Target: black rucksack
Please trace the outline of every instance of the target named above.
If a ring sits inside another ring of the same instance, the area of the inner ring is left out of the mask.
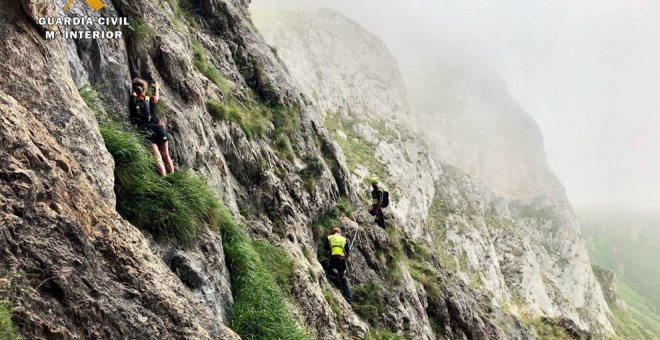
[[[383,191],[383,195],[381,204],[381,208],[384,208],[388,206],[389,204],[389,192],[384,190]]]
[[[139,99],[131,100],[130,107],[130,119],[132,123],[138,127],[142,127],[150,123],[152,119],[152,113],[153,109],[151,103],[150,97],[146,97],[143,99]]]

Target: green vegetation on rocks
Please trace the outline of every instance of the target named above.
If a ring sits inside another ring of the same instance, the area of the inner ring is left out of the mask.
[[[572,338],[567,335],[563,328],[545,322],[540,318],[524,318],[523,316],[522,320],[523,324],[530,328],[534,334],[537,339],[542,340],[559,340],[563,339],[567,340]]]
[[[336,317],[339,318],[341,317],[343,313],[333,295],[332,292],[326,289],[323,289],[323,294],[326,300],[330,306]]]
[[[628,310],[623,310],[618,306],[610,306],[615,317],[613,324],[618,334],[623,338],[645,338],[638,335],[646,333],[660,334],[660,274],[660,270],[657,264],[657,251],[660,247],[660,215],[654,214],[633,213],[624,211],[613,211],[609,209],[579,209],[578,214],[584,236],[592,263],[613,270],[617,277],[616,293],[626,304]]]
[[[261,245],[255,245],[247,233],[231,216],[227,210],[223,209],[220,225],[224,233],[223,241],[231,274],[231,280],[234,303],[230,327],[243,338],[248,339],[309,339],[307,332],[301,328],[290,312],[275,279],[264,263],[257,248],[266,249]],[[282,279],[288,275],[277,275]],[[272,248],[265,251],[271,252]]]
[[[153,37],[154,33],[152,28],[140,18],[135,17],[133,18],[129,18],[129,25],[127,31],[129,37],[139,40],[146,39]]]
[[[86,85],[79,88],[78,87],[78,91],[81,97],[88,107],[97,115],[101,114],[103,111],[103,106],[100,98],[100,94],[98,93],[97,89],[90,85]]]
[[[6,301],[0,301],[0,339],[5,340],[18,340],[22,338],[19,336],[11,318],[12,312],[10,304]]]
[[[273,86],[263,74],[263,67],[261,63],[253,60],[252,86],[259,98],[250,98],[242,104],[233,96],[229,83],[223,75],[210,63],[208,54],[204,47],[197,41],[193,40],[194,55],[193,64],[196,69],[217,86],[225,97],[224,102],[211,98],[206,102],[207,110],[216,121],[222,120],[234,122],[239,125],[248,138],[263,138],[270,132],[272,124],[272,132],[269,136],[279,157],[291,161],[295,159],[295,153],[291,143],[292,136],[300,130],[300,106],[296,105],[287,106],[276,103]]]
[[[243,338],[254,339],[307,339],[308,335],[297,323],[287,307],[284,293],[291,290],[295,263],[285,251],[262,242],[253,242],[246,231],[238,224],[202,179],[187,172],[180,171],[166,177],[159,177],[156,173],[154,160],[143,144],[139,134],[124,130],[115,125],[101,126],[101,132],[108,150],[115,160],[115,177],[118,212],[133,224],[158,236],[174,237],[185,245],[194,241],[202,225],[221,228],[224,233],[223,241],[231,274],[232,288],[235,302],[230,326]]]
[[[220,203],[202,179],[186,171],[178,171],[166,177],[160,177],[156,172],[154,158],[144,145],[143,140],[137,133],[125,130],[114,124],[107,124],[100,128],[107,150],[115,159],[115,190],[117,197],[117,211],[135,226],[148,231],[156,236],[176,239],[184,245],[192,243],[197,236],[202,225],[213,227],[217,225]]]
[[[231,100],[227,103],[223,103],[215,99],[209,99],[207,102],[207,108],[213,119],[217,121],[222,120],[234,122],[241,128],[248,138],[252,138],[261,137],[265,135],[268,129],[268,117],[263,111],[242,107],[238,102]]]
[[[409,262],[409,267],[410,273],[413,279],[421,284],[425,289],[430,299],[440,299],[442,296],[442,289],[439,283],[439,279],[437,278],[437,274],[427,265],[421,262],[413,260]]]
[[[354,130],[354,122],[343,119],[337,115],[328,113],[326,117],[326,126],[333,134],[334,140],[338,143],[345,154],[347,163],[349,170],[354,171],[360,164],[368,168],[374,174],[383,180],[387,177],[387,171],[385,167],[376,156],[376,146],[359,137]],[[346,136],[346,139],[337,135],[338,131],[342,131]],[[389,185],[387,187],[394,187]]]
[[[302,158],[305,164],[305,168],[300,171],[300,175],[304,182],[305,188],[309,191],[314,190],[315,182],[323,175],[324,168],[320,158],[315,155],[306,155]]]
[[[352,294],[353,306],[354,311],[362,318],[372,325],[381,325],[382,323],[381,316],[388,310],[383,299],[383,294],[382,287],[376,283],[371,282],[355,287]]]
[[[206,50],[197,42],[193,41],[194,54],[193,63],[194,67],[201,73],[218,87],[221,91],[223,95],[227,97],[231,97],[230,87],[228,82],[220,72],[209,62]]]
[[[365,340],[402,340],[405,338],[389,331],[383,329],[377,328],[378,329],[373,329],[369,330],[366,335]]]
[[[294,287],[294,274],[297,267],[296,263],[289,253],[284,249],[280,247],[272,245],[263,241],[255,241],[253,243],[256,250],[259,254],[264,265],[267,271],[271,273],[277,284],[283,291],[284,293],[291,294]]]

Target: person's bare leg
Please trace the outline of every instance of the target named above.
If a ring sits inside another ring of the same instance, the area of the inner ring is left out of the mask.
[[[149,148],[155,158],[157,163],[158,171],[161,176],[165,176],[166,174],[165,166],[164,166],[159,149],[157,145],[152,143],[153,144],[149,144]]]
[[[174,172],[174,167],[173,162],[169,154],[169,144],[170,143],[166,142],[160,145],[159,144],[159,148],[160,154],[167,170],[167,173],[170,174]]]

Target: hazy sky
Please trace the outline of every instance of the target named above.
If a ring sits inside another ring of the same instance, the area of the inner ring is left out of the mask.
[[[543,132],[549,163],[566,188],[570,199],[576,206],[599,205],[660,210],[660,1],[618,0],[543,1],[539,0],[337,0],[327,1],[315,0],[308,2],[337,8],[366,27],[393,47],[419,38],[424,43],[462,48],[481,57],[499,71],[506,82],[510,93],[536,120]]]

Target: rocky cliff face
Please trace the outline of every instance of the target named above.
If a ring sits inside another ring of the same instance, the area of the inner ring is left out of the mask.
[[[355,185],[373,172],[381,173],[397,197],[391,210],[404,223],[407,236],[423,241],[434,249],[444,268],[449,268],[466,284],[488,296],[491,303],[522,317],[532,315],[562,316],[573,320],[581,326],[596,331],[611,331],[606,303],[592,272],[576,219],[559,183],[546,165],[540,134],[534,122],[508,98],[499,81],[478,81],[493,78],[490,72],[480,76],[478,67],[465,77],[461,68],[449,72],[452,65],[440,64],[436,66],[454,75],[448,80],[426,69],[433,82],[424,79],[414,87],[406,86],[398,75],[398,63],[378,39],[338,13],[328,10],[280,11],[270,3],[266,6],[253,6],[254,18],[265,39],[276,48],[294,77],[303,87],[310,98],[319,98],[329,110],[326,124],[346,154]],[[414,92],[420,90],[429,91],[441,88],[438,96],[443,98],[456,91],[472,91],[467,100],[492,116],[482,118],[486,113],[475,114],[474,107],[448,105],[466,96],[461,94],[447,102],[448,107],[435,108],[431,117],[414,111],[423,105]],[[327,93],[339,93],[362,86],[357,92],[366,94],[347,103],[345,98],[338,100]],[[376,70],[388,75],[382,84],[360,83],[359,79],[379,79],[377,75],[363,74]],[[407,132],[423,125],[434,131],[433,138]],[[391,100],[407,91],[410,95],[410,106]],[[473,167],[454,155],[485,161]],[[465,139],[477,134],[480,141],[471,150]],[[499,164],[495,174],[478,170],[486,164],[490,165]],[[408,119],[407,127],[386,120],[392,113],[400,121]],[[361,102],[372,100],[383,106],[374,111]],[[345,112],[331,108],[364,107]],[[453,128],[451,133],[435,124]],[[343,74],[343,77],[330,77],[325,74]],[[512,183],[526,187],[517,189]],[[475,85],[483,90],[473,91]]]
[[[310,338],[351,338],[397,336],[417,339],[446,338],[519,339],[534,337],[529,325],[521,323],[516,311],[503,309],[511,286],[496,266],[509,262],[514,272],[522,267],[517,262],[496,258],[513,254],[495,247],[503,242],[515,249],[525,249],[525,259],[544,269],[557,251],[580,250],[578,241],[541,254],[523,237],[494,238],[499,229],[486,222],[488,209],[496,209],[495,218],[510,217],[510,226],[539,227],[538,220],[515,212],[511,206],[482,196],[466,177],[433,160],[425,143],[404,132],[372,123],[370,113],[383,111],[398,116],[406,106],[403,98],[377,91],[385,83],[401,83],[396,68],[375,66],[352,80],[356,88],[318,86],[317,100],[290,76],[283,60],[279,59],[251,23],[246,1],[203,0],[197,1],[109,1],[99,14],[78,1],[65,13],[65,0],[10,0],[0,3],[0,190],[0,293],[13,304],[14,321],[24,338],[109,339],[228,339],[251,336],[250,327],[236,327],[237,268],[235,254],[223,247],[228,236],[206,225],[190,246],[138,229],[117,213],[115,165],[99,132],[99,122],[122,125],[128,118],[125,108],[129,79],[136,76],[162,83],[161,112],[165,117],[176,167],[202,176],[253,238],[287,254],[293,263],[285,274],[289,283],[270,293],[284,295],[287,310]],[[349,272],[355,303],[349,306],[323,273],[323,266],[315,252],[329,224],[338,218],[355,245]],[[45,40],[44,33],[72,28],[38,25],[40,16],[127,16],[131,22],[123,40]],[[364,210],[362,176],[380,171],[393,192],[394,203],[387,232],[374,226]],[[564,270],[575,282],[558,282],[558,291],[575,288],[578,298],[587,299],[585,277],[573,276],[573,265]],[[599,310],[585,305],[584,315],[569,314],[581,300],[556,310],[585,326]],[[523,292],[541,271],[523,272],[518,282]],[[386,59],[388,54],[375,39],[371,48]],[[95,88],[99,98],[89,98],[80,88]],[[337,61],[337,74],[349,74],[339,67],[352,55],[346,51],[346,59]],[[467,222],[473,224],[470,237],[460,233]],[[485,289],[471,283],[474,278],[494,287]],[[354,149],[377,160],[355,157]],[[597,285],[590,301],[599,302]],[[561,231],[562,238],[576,239],[571,233]],[[487,237],[478,247],[473,238]],[[467,269],[483,267],[476,276]],[[280,268],[272,268],[273,276],[280,277]],[[360,79],[374,88],[359,87]],[[342,89],[342,95],[332,98],[333,91]],[[330,108],[337,115],[322,116]]]

